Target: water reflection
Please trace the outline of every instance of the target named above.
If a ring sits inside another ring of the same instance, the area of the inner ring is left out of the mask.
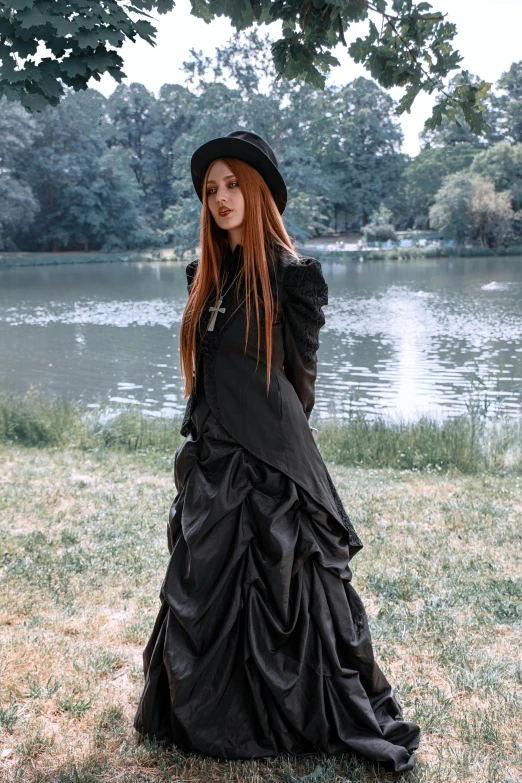
[[[424,413],[438,418],[466,410],[473,386],[483,395],[486,387],[496,407],[518,416],[522,395],[522,258],[504,259],[436,259],[407,262],[332,263],[324,259],[323,268],[329,287],[329,305],[325,309],[327,323],[321,334],[315,415],[345,417],[355,410],[412,420]],[[22,393],[36,385],[51,397],[66,393],[92,407],[108,400],[129,403],[155,416],[184,412],[178,355],[179,326],[186,299],[185,267],[171,263],[117,263],[5,269],[0,272],[0,380],[1,388]]]
[[[384,263],[379,271],[378,263],[350,266],[332,265],[327,328],[334,338],[322,343],[335,352],[319,383],[334,390],[329,399],[323,394],[319,403],[324,411],[345,415],[356,408],[370,414],[377,410],[393,418],[415,419],[424,414],[436,417],[467,410],[473,388],[484,398],[483,383],[496,407],[518,415],[521,394],[522,270],[519,259],[460,259],[456,261],[437,260],[396,264]],[[491,271],[510,279],[491,280]],[[337,393],[349,389],[353,394]],[[336,363],[335,355],[343,358]]]

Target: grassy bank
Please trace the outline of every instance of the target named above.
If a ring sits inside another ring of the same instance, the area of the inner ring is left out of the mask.
[[[388,468],[433,472],[457,472],[470,475],[482,472],[522,474],[522,418],[514,419],[499,415],[488,419],[480,415],[457,416],[440,423],[425,417],[414,423],[369,419],[356,412],[346,419],[310,421],[319,429],[317,444],[326,462],[349,467]],[[49,401],[36,392],[23,396],[0,394],[0,444],[40,447],[66,446],[84,451],[117,450],[129,453],[139,453],[156,462],[170,465],[175,450],[183,440],[180,435],[181,417],[171,419],[152,417],[136,409],[83,409],[66,398]]]
[[[321,260],[338,262],[347,261],[360,261],[389,260],[406,261],[427,258],[459,258],[468,257],[472,258],[493,257],[522,256],[522,246],[494,249],[479,246],[467,247],[463,246],[451,247],[428,247],[399,247],[388,249],[376,249],[364,251],[330,251],[312,250],[309,254]]]
[[[138,741],[132,722],[143,682],[142,653],[159,607],[158,593],[168,561],[166,525],[175,490],[169,462],[162,463],[161,450],[127,452],[123,441],[87,452],[66,446],[1,445],[0,459],[0,778],[7,783],[143,783],[150,780],[177,783],[373,783],[397,779],[352,756],[293,758],[226,763],[182,753],[160,744]],[[406,778],[417,783],[511,783],[522,781],[522,622],[521,537],[522,485],[518,475],[465,475],[331,466],[332,476],[365,546],[353,561],[353,583],[366,605],[378,660],[392,682],[406,717],[419,723],[422,731],[416,771]]]
[[[38,266],[91,263],[101,263],[131,261],[144,261],[179,260],[173,250],[168,248],[159,248],[159,249],[104,252],[100,251],[86,252],[48,252],[44,253],[32,252],[9,252],[0,253],[0,269],[17,266]],[[185,263],[191,259],[187,255]]]

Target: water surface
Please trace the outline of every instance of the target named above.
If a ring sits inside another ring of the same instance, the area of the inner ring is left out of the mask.
[[[323,271],[329,286],[329,305],[325,307],[326,325],[322,330],[314,416],[348,416],[357,409],[370,416],[378,414],[412,420],[423,414],[441,418],[468,410],[473,399],[514,416],[519,414],[522,398],[522,257],[473,259],[426,259],[407,261],[323,261]],[[22,393],[35,386],[51,398],[65,394],[87,406],[110,401],[138,406],[153,415],[172,415],[184,412],[178,356],[179,325],[187,296],[185,266],[169,262],[122,262],[0,269],[0,388]]]

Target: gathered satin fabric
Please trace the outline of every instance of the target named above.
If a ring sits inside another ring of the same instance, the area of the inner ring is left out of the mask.
[[[396,772],[412,770],[420,732],[418,725],[404,719],[393,689],[374,659],[371,636],[364,607],[350,580],[348,531],[300,485],[241,446],[220,424],[201,390],[190,420],[190,432],[175,456],[176,495],[170,509],[168,531],[170,559],[160,591],[161,606],[143,655],[145,683],[133,724],[141,734],[173,742],[183,749],[225,759],[246,759],[274,756],[282,752],[299,755],[322,751],[330,754],[357,753]]]

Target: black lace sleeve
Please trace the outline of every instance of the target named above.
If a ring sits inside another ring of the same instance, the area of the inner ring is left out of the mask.
[[[328,304],[328,287],[324,279],[320,262],[312,258],[303,258],[289,263],[285,269],[283,281],[283,313],[284,317],[283,334],[285,354],[284,369],[286,375],[294,387],[303,407],[305,414],[309,418],[315,402],[315,384],[317,368],[317,351],[319,347],[319,331],[326,322],[322,307]]]
[[[187,285],[187,289],[189,293],[191,286],[197,270],[198,261],[197,259],[188,263],[186,267]]]

